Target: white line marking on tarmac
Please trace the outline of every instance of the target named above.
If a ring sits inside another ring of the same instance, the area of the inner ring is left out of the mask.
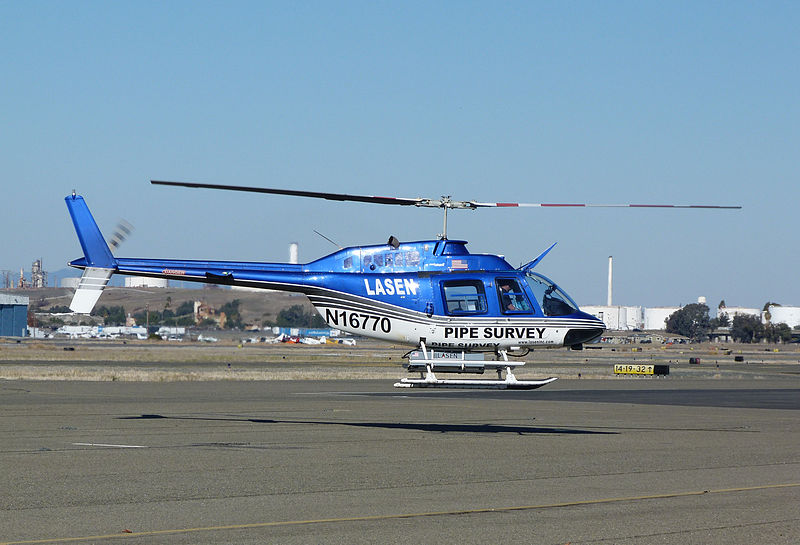
[[[147,446],[135,445],[106,444],[96,443],[72,443],[72,445],[79,446],[105,447],[112,448],[148,448]]]

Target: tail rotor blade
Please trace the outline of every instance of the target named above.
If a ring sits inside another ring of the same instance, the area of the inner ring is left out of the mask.
[[[108,242],[112,252],[117,250],[122,243],[130,236],[134,229],[133,225],[121,218]]]

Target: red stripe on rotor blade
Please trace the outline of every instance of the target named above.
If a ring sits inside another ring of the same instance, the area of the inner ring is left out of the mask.
[[[519,203],[495,203],[495,206],[500,207],[519,207]]]

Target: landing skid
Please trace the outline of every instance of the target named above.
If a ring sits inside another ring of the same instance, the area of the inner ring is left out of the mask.
[[[502,361],[488,362],[468,361],[466,353],[453,353],[448,357],[436,357],[435,353],[430,353],[423,342],[421,344],[422,358],[410,358],[408,366],[409,371],[420,371],[419,379],[403,378],[393,386],[399,388],[441,388],[464,389],[495,389],[528,390],[537,389],[558,379],[554,377],[537,380],[517,380],[512,371],[514,367],[523,366],[524,362],[509,362],[506,351],[501,351]],[[435,371],[454,373],[483,373],[485,368],[495,369],[498,376],[497,380],[489,379],[440,379],[436,377]]]
[[[438,379],[431,373],[423,379],[414,379],[404,378],[394,384],[394,387],[401,388],[441,388],[464,389],[498,389],[521,390],[530,390],[539,388],[556,380],[558,377],[552,377],[540,380],[487,380],[465,379]]]

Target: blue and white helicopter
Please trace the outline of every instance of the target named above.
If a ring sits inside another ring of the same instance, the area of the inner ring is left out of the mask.
[[[386,244],[344,248],[307,264],[127,258],[115,257],[92,216],[83,198],[74,192],[65,199],[84,254],[68,265],[85,270],[69,308],[78,313],[90,313],[113,274],[130,275],[304,293],[329,326],[354,334],[415,347],[409,354],[408,371],[420,373],[419,378],[404,378],[394,385],[398,387],[536,389],[557,379],[553,377],[539,380],[517,380],[512,370],[525,363],[509,360],[509,355],[524,356],[531,348],[579,348],[600,338],[606,327],[600,319],[581,311],[576,303],[555,283],[532,270],[556,244],[525,265],[515,268],[498,255],[470,254],[466,241],[447,239],[447,214],[450,209],[473,209],[489,207],[593,207],[741,208],[737,206],[693,205],[617,205],[494,203],[440,199],[383,197],[186,182],[172,182],[151,180],[151,184],[308,197],[342,201],[438,208],[444,210],[444,230],[438,239],[402,243],[392,236]],[[486,370],[496,370],[498,379],[440,379],[435,373],[482,373]],[[483,359],[487,354],[495,357],[491,361]]]

